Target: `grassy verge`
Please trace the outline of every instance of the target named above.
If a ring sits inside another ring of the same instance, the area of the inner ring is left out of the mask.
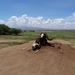
[[[48,32],[46,33],[50,36],[48,37],[52,37],[52,36],[56,38],[54,39],[58,39],[69,40],[75,40],[75,32],[73,32],[67,31],[69,32],[65,31],[57,31],[55,32]]]
[[[24,40],[29,41],[34,40],[39,36],[40,32],[34,32],[26,31],[28,32],[24,32],[17,36],[13,35],[0,35],[0,38],[10,39],[14,40],[18,40],[16,39],[20,40]]]
[[[0,44],[6,44],[10,46],[16,45],[20,45],[26,43],[24,42],[0,42]]]
[[[74,41],[75,43],[75,32],[69,31],[33,31],[35,32],[29,31],[25,31],[27,32],[22,32],[21,34],[17,36],[13,35],[0,35],[0,38],[2,38],[14,40],[24,40],[28,42],[29,41],[35,40],[39,35],[41,32],[44,32],[48,34],[49,38],[55,37],[53,38],[56,39],[60,39],[70,41],[72,40],[72,42],[73,40],[72,45],[75,44]],[[2,44],[7,44],[8,46],[19,45],[24,43],[26,42],[0,42],[0,46]]]
[[[50,38],[55,37],[54,39],[58,39],[69,40],[75,40],[75,32],[67,31],[37,31],[33,32],[27,31],[22,33],[18,36],[12,35],[0,35],[0,37],[8,39],[18,40],[17,39],[30,41],[33,40],[34,40],[38,37],[41,32],[43,32],[47,33]]]
[[[0,42],[0,49],[3,48],[10,46],[19,45],[26,43],[27,42]]]

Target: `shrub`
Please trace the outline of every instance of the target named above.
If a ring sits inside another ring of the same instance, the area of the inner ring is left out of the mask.
[[[0,34],[2,35],[3,34],[4,35],[9,34],[9,30],[10,28],[4,24],[0,24]]]
[[[13,34],[17,35],[23,31],[21,29],[11,28],[10,28],[4,24],[0,24],[0,35],[2,35]]]
[[[9,31],[10,34],[13,34],[17,35],[23,31],[21,29],[11,28]]]

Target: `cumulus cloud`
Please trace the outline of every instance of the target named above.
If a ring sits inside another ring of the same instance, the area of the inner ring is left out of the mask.
[[[67,19],[73,20],[74,19],[75,21],[75,13],[72,14],[72,15],[66,18]]]
[[[2,20],[0,20],[0,24],[4,24],[4,21]]]
[[[20,16],[22,17],[13,16],[9,18],[7,23],[6,24],[10,26],[15,26],[13,25],[20,26],[33,26],[33,27],[40,24],[43,17],[40,17],[40,16],[36,18],[32,17],[28,17],[25,13],[25,15]]]
[[[58,24],[61,24],[64,19],[63,18],[59,18],[51,20],[51,19],[44,20],[42,16],[39,16],[35,18],[34,17],[30,17],[25,14],[25,15],[20,16],[22,17],[13,16],[9,18],[7,23],[6,24],[10,26],[28,26],[32,27],[30,26],[35,27],[48,28],[53,28],[55,25],[57,27]]]
[[[57,29],[71,29],[69,28],[74,29],[75,25],[75,14],[74,12],[71,16],[64,18],[59,18],[51,19],[49,18],[45,20],[44,19],[42,16],[34,17],[30,17],[26,14],[18,17],[16,16],[11,16],[5,24],[9,26],[9,27],[13,27],[17,26],[15,27],[20,26],[24,26],[37,27],[45,28],[52,29],[50,28]],[[0,20],[0,23],[4,23],[4,21],[2,20]]]

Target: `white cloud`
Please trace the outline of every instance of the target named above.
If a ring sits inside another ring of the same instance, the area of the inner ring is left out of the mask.
[[[4,21],[2,20],[0,20],[0,24],[4,24]]]
[[[58,19],[54,19],[53,23],[58,24],[62,23],[63,20],[64,22],[64,19],[62,18],[56,18]]]
[[[48,19],[45,21],[44,19],[42,23],[45,24],[51,24],[52,22],[52,20]]]
[[[55,19],[52,20],[50,19],[45,20],[47,21],[43,20],[42,24],[43,24],[45,28],[59,28],[60,25],[61,27],[61,23],[65,20],[62,18],[59,18]]]
[[[18,25],[16,26],[20,25],[18,26],[23,25],[24,25],[25,22],[26,24],[26,19],[24,17],[24,15],[21,17],[12,16],[11,19],[10,17],[7,23],[6,24],[10,26],[11,26]]]
[[[66,16],[66,21],[73,21],[71,22],[75,21],[75,14],[74,12],[71,16],[67,17]]]
[[[64,26],[65,25],[64,27],[67,28],[71,29],[75,29],[75,22],[65,22]]]
[[[18,26],[28,26],[37,27],[46,28],[50,28],[59,29],[57,28],[61,29],[65,28],[66,29],[71,29],[69,28],[74,29],[75,25],[75,14],[74,12],[71,16],[64,18],[59,18],[51,19],[47,18],[49,19],[45,20],[44,19],[42,16],[34,17],[30,17],[26,14],[19,17],[15,16],[11,16],[5,24],[11,27]],[[0,24],[2,21],[4,24],[4,21],[0,20]]]
[[[20,17],[13,16],[9,18],[8,22],[6,24],[10,26],[15,26],[13,25],[22,26],[26,26],[24,25],[29,26],[35,26],[40,24],[43,17],[40,17],[40,16],[36,18],[30,17],[29,18],[26,14],[24,15],[23,15]]]
[[[71,16],[67,17],[67,19],[75,19],[75,14],[74,12]]]
[[[41,22],[43,17],[39,17],[35,18],[31,17],[28,17],[28,25],[34,25],[32,26],[41,24]]]

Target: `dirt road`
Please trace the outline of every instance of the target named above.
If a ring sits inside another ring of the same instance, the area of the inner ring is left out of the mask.
[[[31,49],[33,42],[31,42],[21,45],[14,46],[1,49],[0,50],[0,75],[75,75],[75,49],[66,44],[62,44],[59,42],[60,43],[54,42],[52,43],[56,46],[55,47],[45,46],[40,49],[38,53],[35,54],[34,51],[31,50]]]

